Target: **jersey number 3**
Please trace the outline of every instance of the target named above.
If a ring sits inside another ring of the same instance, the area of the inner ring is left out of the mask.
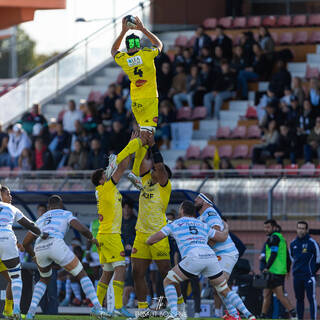
[[[137,68],[139,67],[135,67],[134,71],[134,75],[139,75],[141,78],[143,76],[143,72],[142,69]]]

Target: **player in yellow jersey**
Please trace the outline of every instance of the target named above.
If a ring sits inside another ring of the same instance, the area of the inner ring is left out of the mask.
[[[162,156],[156,144],[155,144],[153,135],[149,134],[147,140],[152,156],[152,162],[153,166],[150,170],[143,162],[140,169],[144,190],[140,191],[138,217],[136,227],[136,235],[131,256],[132,262],[133,277],[138,304],[140,318],[148,316],[146,297],[147,289],[145,278],[146,273],[151,261],[155,261],[158,267],[160,274],[164,278],[170,270],[170,250],[168,238],[166,238],[151,246],[146,243],[149,237],[155,232],[157,232],[166,225],[166,215],[165,215],[171,194],[171,171],[163,162]],[[177,287],[179,302],[179,311],[184,314],[184,303],[179,285]]]
[[[132,170],[127,177],[134,183],[137,188],[142,189],[142,183],[139,174],[139,170],[141,163],[145,156],[147,149],[147,134],[155,132],[158,120],[158,95],[156,79],[156,69],[154,63],[154,58],[161,52],[163,45],[159,39],[145,27],[138,17],[135,17],[136,27],[133,28],[140,31],[152,42],[152,47],[141,48],[140,43],[140,38],[134,34],[127,36],[125,41],[126,43],[127,52],[122,52],[118,51],[124,37],[129,28],[125,17],[122,22],[122,30],[112,46],[111,53],[117,63],[127,75],[131,81],[130,92],[132,103],[132,111],[140,128],[140,136],[133,140],[117,155],[110,155],[109,160],[109,165],[106,171],[107,179],[111,176],[119,163],[129,155],[135,153],[135,159]]]
[[[107,180],[104,169],[98,169],[94,171],[91,178],[92,182],[96,187],[96,193],[99,222],[100,222],[97,237],[99,244],[98,250],[100,262],[103,268],[103,272],[97,287],[97,294],[99,301],[102,306],[107,292],[108,286],[114,274],[113,284],[115,303],[115,307],[113,314],[117,316],[134,317],[134,315],[128,312],[123,305],[122,301],[126,267],[125,265],[124,250],[121,238],[122,208],[122,197],[117,188],[117,184],[128,166],[130,157],[126,157],[119,165],[109,180]]]

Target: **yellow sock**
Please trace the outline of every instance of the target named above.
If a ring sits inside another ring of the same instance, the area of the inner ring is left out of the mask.
[[[184,303],[184,299],[182,295],[179,297],[178,296],[177,304],[183,304]]]
[[[102,307],[104,304],[104,302],[106,294],[108,289],[108,285],[104,283],[99,281],[97,287],[97,295],[99,302],[101,305]]]
[[[149,147],[150,146],[141,146],[138,151],[135,153],[135,157],[133,165],[132,171],[136,176],[140,176],[140,167],[143,160],[146,154]]]
[[[13,300],[10,300],[6,298],[5,300],[4,313],[9,315],[12,314],[13,310]]]
[[[114,297],[115,301],[115,308],[117,309],[121,309],[123,306],[123,294],[124,282],[122,281],[113,280]]]
[[[142,302],[138,301],[138,309],[144,309],[148,308],[148,303],[146,301]]]
[[[125,148],[117,155],[117,159],[116,160],[117,164],[121,163],[122,161],[130,155],[138,151],[139,149],[142,145],[141,139],[140,138],[136,138],[132,140],[131,140]]]

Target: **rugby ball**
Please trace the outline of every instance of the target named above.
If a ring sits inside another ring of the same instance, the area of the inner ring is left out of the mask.
[[[126,23],[129,28],[131,28],[136,27],[136,23],[135,18],[131,15],[127,15],[125,18],[127,22]]]

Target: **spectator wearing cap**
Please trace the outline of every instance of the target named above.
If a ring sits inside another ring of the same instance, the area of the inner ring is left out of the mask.
[[[271,86],[276,89],[275,93],[278,98],[280,98],[284,95],[284,90],[286,87],[289,88],[291,87],[291,75],[289,71],[288,71],[285,63],[283,60],[279,60],[276,65],[277,70],[273,75],[270,82],[270,86]]]
[[[276,145],[274,156],[276,159],[278,164],[283,164],[283,160],[287,158],[290,158],[291,163],[294,164],[296,163],[296,159],[298,152],[298,145],[297,137],[294,131],[293,130],[289,130],[289,127],[285,125],[281,125],[280,128],[280,133],[278,141]]]
[[[305,93],[302,86],[302,81],[300,77],[294,77],[292,80],[292,86],[293,94],[298,98],[299,106],[302,106],[305,98]]]
[[[213,86],[213,91],[209,92],[204,95],[204,105],[206,108],[208,117],[212,117],[212,102],[214,102],[214,117],[218,120],[220,120],[220,111],[224,101],[232,98],[235,87],[236,78],[234,73],[230,71],[229,64],[227,60],[223,60],[221,66],[221,70],[215,78]]]
[[[202,25],[198,26],[195,33],[196,37],[193,50],[194,56],[197,57],[199,56],[202,48],[205,47],[211,47],[212,41],[210,37],[205,33],[205,29]]]
[[[176,94],[183,93],[185,94],[187,90],[187,76],[185,72],[184,65],[181,63],[177,65],[176,69],[176,73],[172,81],[172,86],[169,92],[169,97],[173,97]]]
[[[307,137],[307,142],[304,146],[304,158],[306,163],[308,163],[312,162],[312,159],[315,158],[320,159],[320,117],[317,117],[316,119],[314,128],[311,129],[310,133]]]
[[[309,93],[311,105],[314,107],[319,107],[320,105],[320,86],[319,81],[317,78],[313,78],[311,79],[310,80],[310,91]],[[319,114],[320,114],[320,112],[316,112]]]
[[[221,47],[223,54],[223,58],[230,60],[232,59],[232,49],[233,45],[232,44],[232,40],[226,35],[224,31],[224,27],[222,25],[218,25],[216,29],[216,34],[217,36],[215,40],[213,41],[212,46],[214,50],[217,46]]]
[[[41,114],[41,108],[40,104],[36,103],[32,105],[31,112],[28,112],[23,115],[21,120],[22,126],[27,133],[30,134],[32,133],[32,129],[35,124],[38,123],[39,123],[45,127],[47,126],[47,121],[45,117]]]
[[[9,135],[8,148],[9,153],[10,157],[10,164],[12,168],[17,167],[19,157],[24,149],[26,148],[30,148],[31,146],[31,142],[26,132],[22,129],[22,124],[18,123],[13,126],[12,131]]]
[[[69,100],[68,105],[68,110],[64,113],[63,118],[63,127],[65,131],[71,134],[75,132],[76,131],[75,126],[75,122],[78,121],[82,121],[83,115],[81,111],[76,109],[76,104],[74,100]]]
[[[88,157],[87,168],[87,169],[92,170],[93,170],[106,167],[106,159],[105,155],[102,150],[100,141],[96,138],[93,138],[90,144],[90,149]]]
[[[50,151],[44,143],[42,138],[38,137],[35,142],[34,150],[32,154],[32,160],[33,170],[54,170],[55,168],[54,160]]]

